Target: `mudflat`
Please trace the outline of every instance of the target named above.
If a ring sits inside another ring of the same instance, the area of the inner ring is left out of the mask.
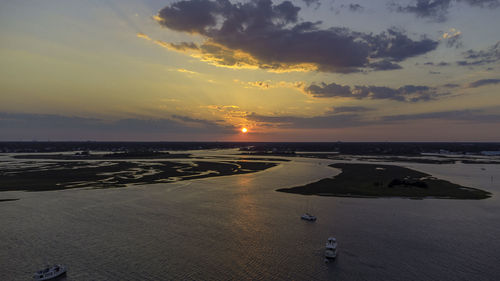
[[[84,187],[105,188],[121,187],[131,184],[148,184],[220,176],[257,172],[277,165],[277,163],[237,161],[227,161],[213,162],[207,161],[177,162],[160,160],[156,161],[139,161],[135,160],[121,161],[112,160],[108,161],[34,162],[27,163],[26,167],[15,167],[0,172],[0,191],[14,191],[18,190],[33,191],[42,191]]]

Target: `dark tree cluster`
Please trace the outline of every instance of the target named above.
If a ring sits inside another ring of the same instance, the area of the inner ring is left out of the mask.
[[[426,182],[418,180],[411,180],[395,178],[388,184],[389,189],[390,188],[397,186],[415,187],[424,188],[428,188],[428,186]]]

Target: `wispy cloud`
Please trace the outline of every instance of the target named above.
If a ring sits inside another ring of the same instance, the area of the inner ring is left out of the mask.
[[[482,65],[486,64],[493,63],[500,61],[500,41],[499,41],[487,49],[476,51],[471,49],[463,53],[466,60],[458,61],[457,64],[463,66],[467,66]]]
[[[447,20],[448,11],[454,4],[462,2],[472,6],[491,9],[499,7],[499,0],[417,0],[408,5],[402,5],[397,2],[399,1],[393,1],[389,3],[389,8],[394,11],[399,12],[406,13],[410,13],[420,18],[424,18],[429,19],[433,21],[439,22],[443,22]]]
[[[179,72],[189,74],[199,74],[198,72],[192,71],[185,69],[180,68],[176,70]]]
[[[482,79],[473,82],[468,85],[469,88],[475,88],[487,85],[498,84],[500,83],[500,79]]]
[[[232,80],[236,83],[240,84],[247,88],[258,88],[264,90],[266,90],[276,88],[284,88],[301,89],[305,86],[305,82],[299,81],[292,82],[282,81],[275,82],[270,80],[262,81],[247,81],[247,82],[236,79]]]
[[[182,52],[192,52],[197,51],[200,49],[199,48],[195,43],[191,42],[186,42],[174,43],[166,42],[159,40],[153,40],[154,43],[160,46],[170,50]]]
[[[142,38],[148,40],[152,40],[149,36],[143,33],[137,33],[136,36],[140,38]]]

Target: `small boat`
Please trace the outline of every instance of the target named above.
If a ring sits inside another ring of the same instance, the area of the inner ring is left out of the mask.
[[[336,238],[332,237],[329,237],[326,244],[325,255],[326,258],[329,259],[335,259],[337,255],[337,243]]]
[[[301,219],[309,221],[316,221],[317,218],[315,216],[308,213],[306,213],[302,215],[301,218]]]
[[[44,269],[38,271],[33,275],[33,279],[38,281],[45,280],[51,280],[63,275],[66,273],[66,267],[58,264],[59,265],[48,266]]]

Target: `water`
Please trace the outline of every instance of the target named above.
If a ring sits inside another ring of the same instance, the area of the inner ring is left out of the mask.
[[[498,179],[491,180],[492,175],[500,176],[500,165],[465,165],[403,164],[460,184],[477,187],[493,192],[494,197],[486,200],[413,200],[397,198],[385,199],[372,199],[305,196],[276,192],[276,188],[296,186],[334,175],[338,171],[326,166],[333,161],[313,159],[291,158],[292,162],[285,162],[276,167],[257,173],[162,184],[91,190],[81,189],[41,192],[2,192],[0,198],[21,198],[21,200],[0,203],[0,266],[4,280],[28,280],[34,271],[47,263],[63,263],[69,268],[66,280],[340,280],[497,280],[500,275],[500,212]],[[336,262],[325,264],[323,256],[324,244],[331,234],[339,240],[339,254]],[[319,219],[314,224],[299,220],[307,205]]]

